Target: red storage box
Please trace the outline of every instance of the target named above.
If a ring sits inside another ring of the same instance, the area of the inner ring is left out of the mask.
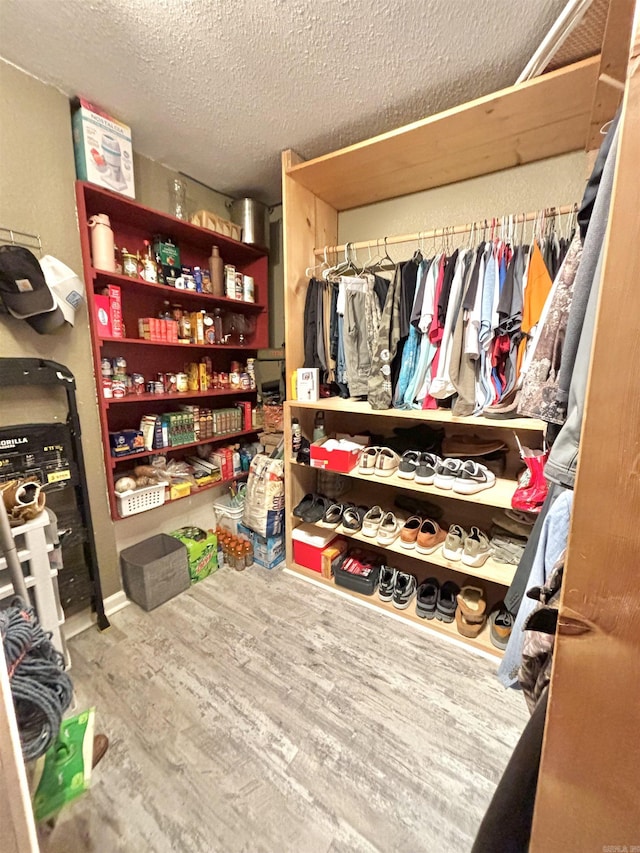
[[[303,524],[293,530],[292,534],[294,559],[297,564],[322,574],[322,553],[337,537],[335,530],[322,530],[311,524]]]
[[[357,465],[360,449],[349,450],[327,450],[325,446],[329,440],[335,440],[337,436],[329,436],[310,444],[310,466],[338,473],[348,473]],[[368,441],[367,437],[358,436],[354,437],[341,435],[337,438],[346,438],[357,443],[363,447],[367,445]]]

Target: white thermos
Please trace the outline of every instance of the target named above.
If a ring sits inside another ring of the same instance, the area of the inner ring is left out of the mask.
[[[88,225],[91,230],[91,238],[92,260],[94,268],[112,272],[116,272],[115,259],[115,247],[114,234],[111,228],[109,216],[105,214],[98,214],[91,217],[88,222]]]

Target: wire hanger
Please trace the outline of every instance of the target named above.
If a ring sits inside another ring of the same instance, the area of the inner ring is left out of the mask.
[[[382,262],[387,261],[391,264],[395,266],[395,262],[390,256],[388,252],[387,239],[388,239],[385,235],[384,240],[384,246],[385,254],[382,260]]]

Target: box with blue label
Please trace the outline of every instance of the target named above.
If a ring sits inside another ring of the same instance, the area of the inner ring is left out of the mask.
[[[265,568],[272,569],[284,560],[285,554],[284,538],[283,534],[267,537],[263,537],[244,525],[238,524],[237,530],[238,535],[246,537],[252,544],[254,553],[254,561]]]
[[[76,98],[72,104],[72,127],[77,178],[135,199],[132,141],[130,128],[109,115],[99,107],[82,98]]]

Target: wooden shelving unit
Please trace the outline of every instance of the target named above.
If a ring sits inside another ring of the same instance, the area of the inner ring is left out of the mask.
[[[291,163],[287,170],[287,176],[332,208],[341,211],[463,180],[584,148],[601,58],[596,56],[383,134],[306,162]],[[316,245],[334,245],[337,241],[318,240]]]
[[[297,408],[319,410],[347,415],[355,415],[415,421],[437,425],[459,425],[467,429],[471,427],[513,431],[541,432],[545,425],[542,421],[535,419],[522,417],[505,420],[498,420],[482,417],[454,417],[449,409],[423,410],[406,410],[400,409],[372,410],[368,402],[337,397],[332,397],[318,402],[292,401]]]
[[[399,537],[392,545],[379,545],[374,537],[368,537],[361,532],[351,532],[340,526],[335,531],[336,535],[354,540],[367,547],[376,549],[395,556],[387,557],[387,563],[394,566],[396,557],[408,558],[413,561],[445,569],[467,577],[472,577],[481,581],[498,584],[504,587],[511,584],[515,570],[515,566],[496,562],[490,557],[482,567],[476,568],[469,567],[460,561],[451,561],[445,558],[440,547],[434,553],[427,555],[420,554],[414,549],[406,549],[401,546]],[[321,525],[317,525],[320,531],[326,529]]]
[[[483,506],[499,508],[511,508],[511,500],[516,484],[512,479],[497,478],[494,486],[476,494],[470,495],[459,494],[451,490],[443,490],[431,485],[421,485],[412,480],[403,479],[396,474],[383,478],[372,475],[360,474],[357,467],[347,474],[343,475],[360,482],[363,486],[370,487],[386,486],[392,489],[399,489],[409,491],[428,498],[447,499]],[[305,468],[309,467],[291,460],[290,465]]]
[[[628,691],[637,681],[640,644],[640,587],[638,583],[638,527],[637,426],[639,399],[636,371],[619,367],[628,364],[628,343],[635,339],[640,297],[637,287],[638,253],[628,251],[640,238],[637,166],[640,154],[640,30],[629,45],[637,4],[632,0],[609,0],[602,54],[306,163],[293,150],[282,153],[283,183],[287,375],[305,363],[300,325],[307,287],[305,269],[316,264],[315,249],[344,242],[349,235],[338,236],[338,212],[572,151],[597,148],[602,138],[600,131],[623,99],[615,181],[604,248],[596,327],[583,418],[575,492],[530,848],[534,853],[607,846],[613,838],[637,837],[638,707]],[[294,507],[313,480],[299,466],[286,464],[287,506]],[[323,408],[342,420],[342,431],[351,433],[358,423],[352,402],[321,401],[311,408]],[[334,584],[294,563],[288,527],[287,564],[296,573],[332,589]],[[509,432],[514,422],[486,425],[471,421],[465,429]],[[375,413],[377,433],[407,415]],[[558,809],[558,791],[571,791],[571,809]],[[285,421],[287,442],[290,438],[290,408]],[[418,618],[412,613],[395,611],[411,622]],[[390,609],[370,598],[365,600],[382,610]],[[297,413],[309,412],[305,404],[297,404]],[[344,591],[358,601],[364,597]]]
[[[187,362],[198,362],[205,354],[211,358],[215,371],[228,373],[231,360],[244,361],[268,345],[268,257],[265,251],[147,208],[124,197],[85,182],[76,182],[76,194],[95,374],[100,378],[102,357],[126,356],[128,373],[141,373],[148,382],[158,374],[182,372]],[[134,252],[143,249],[143,240],[151,240],[156,233],[171,237],[180,250],[182,264],[206,268],[212,246],[217,244],[224,262],[233,264],[237,270],[254,278],[256,302],[252,303],[193,292],[97,269],[92,265],[88,219],[99,212],[109,215],[117,246]],[[98,381],[97,398],[100,415],[105,467],[112,519],[119,519],[113,484],[130,463],[157,454],[179,455],[185,450],[207,443],[221,443],[255,435],[256,431],[249,429],[176,446],[141,452],[117,458],[110,456],[109,431],[138,427],[143,414],[176,411],[181,404],[197,404],[210,408],[230,406],[236,400],[252,400],[256,392],[244,390],[214,389],[182,393],[129,395],[123,398],[104,398]],[[136,338],[138,318],[158,315],[166,301],[179,304],[189,311],[220,309],[244,316],[247,327],[245,342],[213,345],[148,341]],[[96,323],[94,297],[109,284],[120,286],[125,337],[100,337]],[[198,492],[226,484],[220,482],[199,488]]]
[[[338,212],[580,149],[585,145],[601,58],[594,57],[406,126],[304,163],[293,151],[283,152],[283,182],[287,375],[304,364],[303,339],[300,325],[307,288],[306,267],[313,266],[317,247],[338,245]],[[488,530],[494,512],[510,506],[519,467],[514,432],[530,447],[541,447],[544,423],[531,419],[494,420],[483,417],[455,418],[449,410],[372,410],[367,402],[334,398],[311,402],[288,402],[285,417],[286,442],[290,441],[290,419],[297,416],[304,435],[311,436],[314,410],[324,410],[328,433],[369,433],[390,437],[394,429],[416,424],[443,428],[446,435],[472,434],[503,439],[507,447],[506,471],[493,488],[469,497],[393,477],[381,478],[358,475],[357,468],[347,476],[353,485],[345,499],[392,509],[396,493],[411,494],[439,505],[445,516],[440,523],[444,527],[453,522]],[[435,554],[421,559],[395,545],[388,550],[396,561],[421,579],[434,568],[459,582],[461,569]],[[485,584],[490,607],[502,598],[513,577],[513,567],[488,562],[481,570],[463,570],[466,575]],[[287,507],[294,507],[306,492],[316,490],[316,473],[289,460],[286,464]],[[286,560],[295,569],[289,529]],[[361,544],[372,544],[364,536]]]
[[[392,603],[381,601],[376,594],[369,596],[363,595],[335,584],[334,580],[325,578],[322,575],[292,561],[287,561],[287,567],[307,579],[333,590],[341,592],[359,602],[368,604],[388,614],[393,614],[405,619],[411,623],[420,625],[452,638],[497,657],[501,655],[500,651],[491,644],[487,625],[476,638],[463,638],[456,629],[455,623],[444,623],[436,619],[426,620],[416,615],[414,608],[399,610],[393,607]]]

